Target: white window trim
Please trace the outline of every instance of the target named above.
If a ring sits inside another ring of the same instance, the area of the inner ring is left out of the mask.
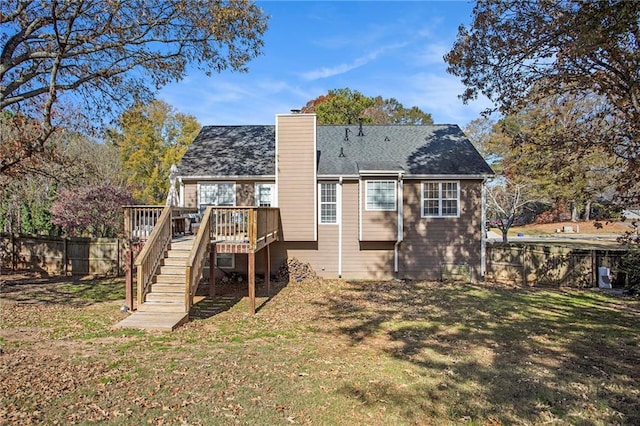
[[[383,179],[383,180],[378,179],[374,180],[365,180],[365,187],[364,202],[366,211],[396,211],[397,207],[397,182],[394,180]],[[369,207],[368,202],[368,196],[369,184],[375,182],[382,182],[391,183],[393,186],[393,203],[394,201],[393,207],[387,208],[375,208]]]
[[[259,187],[262,186],[270,186],[271,190],[270,191],[270,206],[268,207],[275,207],[276,205],[275,188],[276,187],[275,183],[263,182],[256,182],[254,186],[254,204],[256,207],[260,207],[259,204],[259,200],[258,196],[259,192]]]
[[[215,264],[219,269],[235,269],[235,255],[232,253],[216,253]],[[218,257],[221,256],[221,255],[227,257],[225,256],[229,256],[231,260],[231,266],[219,266],[218,263]]]
[[[439,181],[421,181],[421,203],[420,207],[421,211],[421,218],[459,218],[460,216],[461,205],[460,204],[460,181],[455,180]],[[443,184],[448,183],[456,183],[456,197],[457,207],[455,215],[442,215],[443,200],[452,200],[449,198],[443,199],[442,195],[443,189]],[[425,214],[425,196],[424,188],[426,183],[438,183],[438,206],[439,210],[437,215],[429,214]]]
[[[334,226],[338,225],[339,221],[340,203],[340,199],[338,195],[338,182],[321,182],[317,184],[318,214],[318,225],[327,225]],[[336,217],[335,222],[322,222],[322,204],[335,204],[336,210]],[[335,185],[336,201],[334,202],[322,202],[321,187],[322,184],[329,185]]]
[[[202,202],[201,195],[201,186],[206,185],[210,185],[231,184],[233,187],[233,202],[232,206],[236,206],[237,200],[237,186],[235,181],[206,181],[198,183],[197,188],[197,203],[198,209],[199,207],[206,204]],[[209,203],[205,205],[210,205]]]

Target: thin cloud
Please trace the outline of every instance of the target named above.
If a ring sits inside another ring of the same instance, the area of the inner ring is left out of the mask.
[[[400,43],[384,46],[364,56],[355,59],[353,62],[340,64],[333,67],[325,67],[299,74],[302,79],[311,81],[320,79],[327,78],[346,73],[350,71],[363,66],[377,59],[381,55],[389,51],[401,48],[407,45],[406,41],[405,43]]]

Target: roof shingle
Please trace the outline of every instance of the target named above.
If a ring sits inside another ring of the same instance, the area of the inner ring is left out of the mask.
[[[406,126],[402,125],[363,125],[361,133],[358,125],[317,126],[317,141],[318,175],[342,176],[354,176],[363,171],[403,171],[407,175],[490,175],[494,173],[457,125]],[[187,151],[179,165],[179,174],[184,177],[256,176],[275,175],[275,126],[205,126]]]

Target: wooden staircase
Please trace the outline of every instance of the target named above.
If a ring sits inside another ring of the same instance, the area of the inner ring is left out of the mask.
[[[195,240],[195,236],[182,236],[172,239],[170,248],[166,253],[162,265],[151,286],[151,290],[147,293],[144,301],[134,313],[115,326],[119,328],[131,328],[151,330],[171,331],[188,321],[189,313],[186,307],[186,284],[186,264]]]

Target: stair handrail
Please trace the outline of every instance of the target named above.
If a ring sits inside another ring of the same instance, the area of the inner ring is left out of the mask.
[[[136,259],[135,263],[137,270],[137,300],[138,306],[141,306],[151,286],[154,277],[158,269],[171,241],[172,235],[172,210],[171,206],[165,206],[161,214],[144,246]]]
[[[193,300],[203,271],[205,262],[211,241],[212,219],[211,221],[213,208],[209,205],[206,209],[200,225],[191,251],[186,264],[185,285],[185,311],[188,312],[193,304]],[[214,265],[210,265],[210,273],[214,273]]]

